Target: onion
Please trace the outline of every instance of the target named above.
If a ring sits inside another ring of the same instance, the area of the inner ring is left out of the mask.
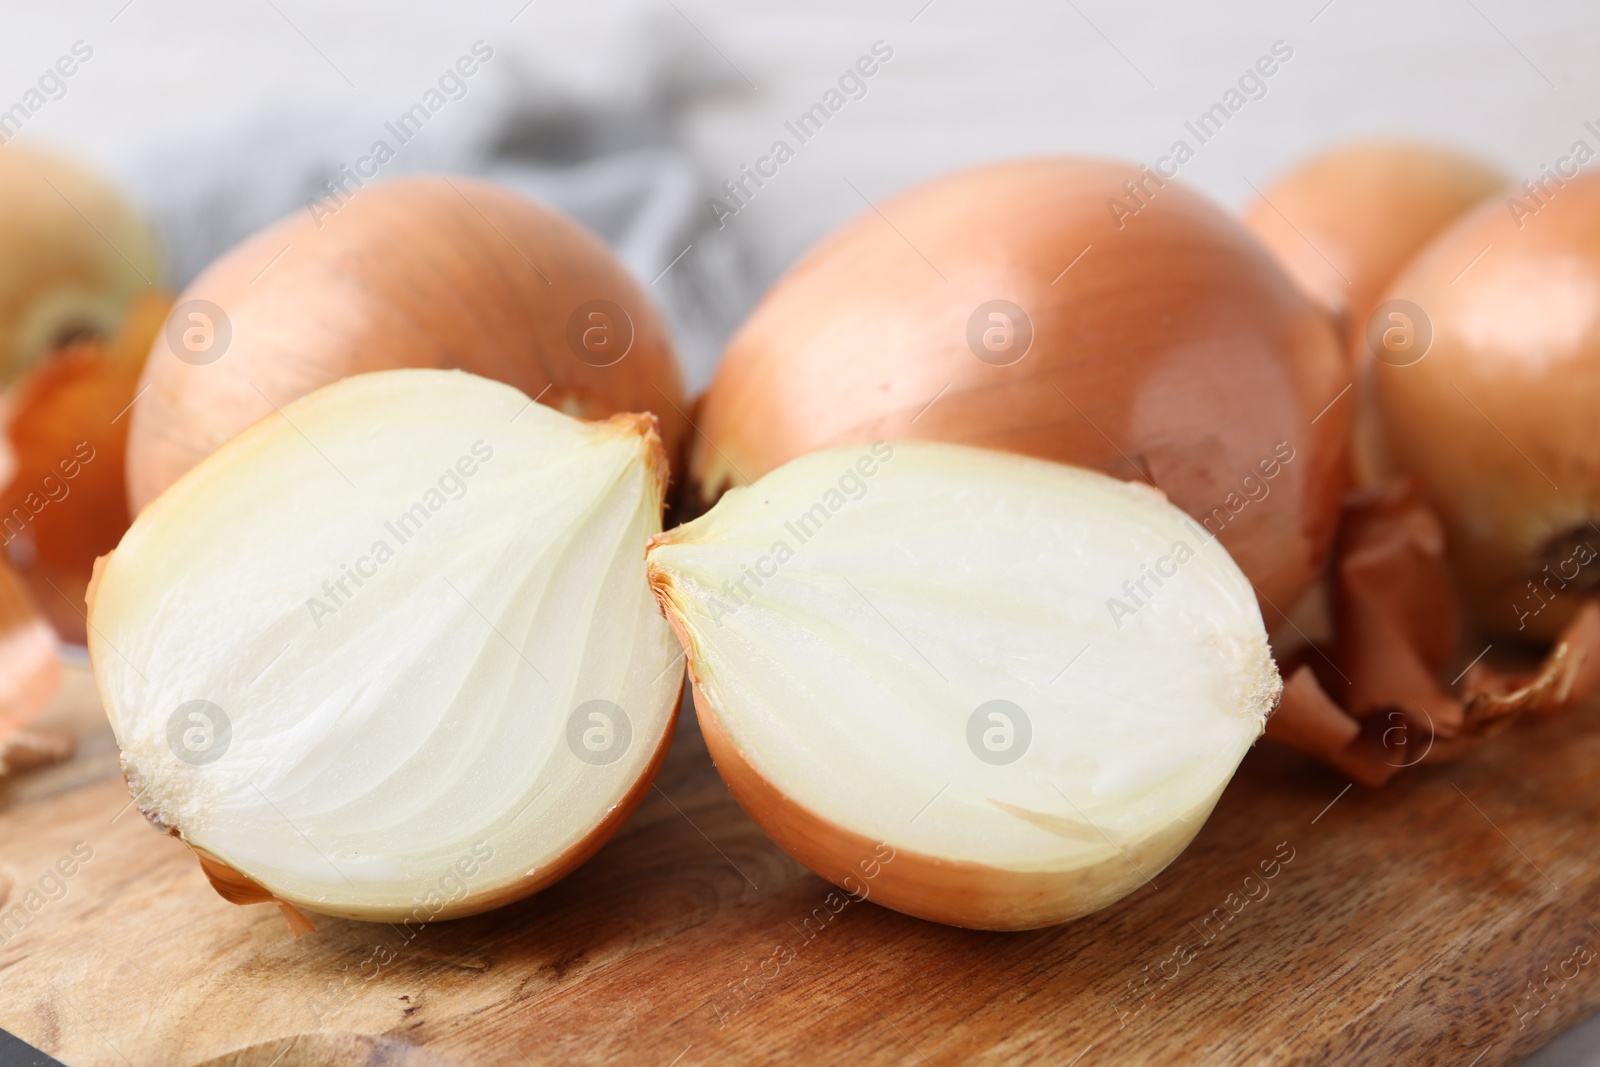
[[[1477,159],[1452,150],[1401,142],[1361,142],[1341,147],[1310,160],[1273,184],[1245,214],[1246,223],[1278,257],[1295,282],[1349,332],[1360,332],[1384,287],[1426,243],[1464,213],[1505,184],[1504,175]]]
[[[265,415],[320,386],[355,373],[407,367],[460,368],[507,383],[548,405],[581,417],[601,417],[625,411],[654,411],[669,455],[675,456],[687,433],[683,388],[664,324],[647,296],[597,239],[567,218],[490,184],[459,178],[412,178],[357,189],[330,218],[299,213],[248,239],[211,266],[185,291],[144,372],[145,391],[132,415],[128,471],[129,499],[136,512],[218,445]]]
[[[1568,180],[1540,205],[1527,198],[1487,203],[1439,237],[1389,286],[1384,299],[1408,301],[1418,346],[1400,358],[1381,351],[1370,367],[1370,425],[1363,425],[1362,452],[1374,474],[1400,473],[1415,478],[1444,524],[1450,568],[1472,619],[1495,634],[1545,640],[1556,636],[1600,585],[1600,442],[1594,431],[1595,412],[1600,409],[1600,178],[1586,175]]]
[[[911,437],[983,446],[1094,468],[1126,479],[1148,479],[1219,536],[1276,617],[1311,586],[1334,534],[1351,404],[1336,401],[1349,378],[1330,326],[1241,225],[1190,190],[1120,164],[1069,159],[1042,159],[989,166],[938,179],[869,210],[824,241],[770,291],[735,337],[701,406],[689,473],[704,504],[806,452],[842,443]]]
[[[121,197],[101,180],[68,163],[9,143],[0,156],[0,258],[0,385],[7,384],[61,343],[84,335],[108,336],[115,332],[134,296],[161,279],[152,235]]]
[[[124,486],[128,412],[146,356],[172,302],[165,294],[152,290],[133,301],[114,339],[84,338],[67,345],[30,370],[5,396],[4,439],[13,473],[0,495],[0,515],[7,557],[63,641],[85,643],[85,593],[95,559],[114,548],[131,520]]]
[[[1225,550],[1158,492],[1088,471],[960,445],[881,441],[814,452],[728,494],[705,516],[653,538],[648,555],[649,581],[687,653],[702,731],[717,767],[741,806],[790,855],[849,892],[923,918],[978,929],[1022,929],[1057,923],[1097,910],[1146,883],[1193,838],[1274,705],[1280,686],[1252,588]]]
[[[503,385],[456,371],[400,370],[353,377],[286,405],[203,460],[139,515],[91,588],[90,657],[131,788],[145,815],[193,848],[220,893],[238,903],[272,900],[319,913],[373,920],[424,922],[474,913],[526,895],[559,878],[599,848],[640,801],[665,753],[682,685],[681,659],[645,579],[642,545],[659,530],[667,466],[651,417],[631,414],[583,424]]]

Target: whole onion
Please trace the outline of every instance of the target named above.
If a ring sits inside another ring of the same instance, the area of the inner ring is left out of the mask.
[[[551,406],[585,419],[639,411],[656,412],[669,455],[676,455],[688,429],[682,383],[664,323],[645,292],[596,238],[567,218],[496,186],[465,178],[409,178],[357,189],[332,214],[300,212],[249,238],[213,264],[184,292],[148,360],[130,431],[128,477],[130,503],[136,513],[191,467],[249,424],[319,387],[356,373],[398,368],[457,368],[504,382]]]
[[[1383,288],[1430,239],[1505,183],[1504,175],[1473,157],[1447,149],[1401,142],[1360,142],[1319,155],[1274,183],[1246,213],[1246,223],[1279,258],[1294,281],[1348,330],[1360,330]]]
[[[85,336],[113,335],[137,293],[160,282],[160,270],[152,236],[144,224],[109,185],[75,166],[12,144],[0,153],[0,236],[0,384],[6,384],[62,342]]]
[[[971,444],[1091,467],[1125,479],[1148,479],[1221,538],[1275,618],[1312,584],[1331,541],[1344,477],[1350,398],[1338,399],[1348,380],[1333,329],[1250,234],[1222,210],[1175,183],[1118,163],[1073,159],[1039,159],[986,166],[937,179],[865,211],[824,241],[771,290],[733,339],[700,411],[689,473],[702,505],[806,452],[841,443],[912,438]]]
[[[1593,429],[1600,404],[1600,178],[1586,175],[1569,179],[1538,200],[1521,195],[1487,203],[1440,236],[1393,282],[1384,299],[1396,301],[1397,329],[1408,332],[1403,349],[1378,344],[1369,372],[1371,418],[1361,431],[1362,466],[1375,474],[1402,473],[1418,479],[1429,503],[1444,520],[1450,568],[1473,619],[1497,633],[1540,639],[1553,638],[1600,583],[1600,438]]]

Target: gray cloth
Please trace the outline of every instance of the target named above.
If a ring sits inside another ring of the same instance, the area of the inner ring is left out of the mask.
[[[639,76],[603,96],[533,76],[516,57],[500,50],[471,77],[448,81],[462,96],[446,101],[403,146],[395,135],[395,115],[359,114],[335,117],[261,113],[211,135],[155,145],[130,168],[127,185],[158,228],[174,288],[183,286],[216,257],[257,230],[325,195],[324,183],[367,154],[378,139],[397,147],[393,159],[379,168],[379,179],[428,172],[461,173],[489,179],[563,211],[603,238],[667,314],[691,393],[707,384],[723,343],[754,298],[747,257],[731,231],[718,229],[705,206],[712,185],[675,132],[677,115],[692,101],[727,84],[709,81],[684,59],[694,47],[677,32],[633,38]],[[435,87],[431,81],[419,80],[419,92]]]

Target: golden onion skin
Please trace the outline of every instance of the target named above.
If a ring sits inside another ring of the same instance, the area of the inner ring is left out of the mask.
[[[1496,634],[1543,640],[1552,638],[1572,616],[1584,595],[1600,587],[1600,560],[1585,560],[1600,542],[1600,435],[1594,431],[1600,404],[1600,178],[1585,174],[1554,188],[1543,204],[1518,193],[1486,203],[1438,238],[1395,281],[1384,297],[1414,304],[1408,316],[1432,333],[1425,353],[1370,360],[1358,447],[1362,468],[1373,477],[1400,472],[1415,477],[1446,526],[1450,567],[1473,619]]]
[[[687,404],[666,324],[645,291],[595,236],[565,217],[498,186],[468,178],[407,178],[362,187],[331,213],[301,211],[244,241],[205,270],[180,297],[166,331],[151,348],[129,432],[128,495],[135,514],[221,443],[284,404],[343,377],[394,368],[456,368],[501,381],[577,418],[601,418],[624,412],[655,412],[668,453],[676,461],[688,433]],[[212,317],[219,308],[232,335],[213,349],[179,353],[188,315],[195,308]],[[603,349],[611,340],[625,347],[618,356]]]
[[[730,486],[746,484],[800,454],[827,446],[880,439],[925,439],[988,447],[1089,467],[1126,479],[1149,478],[1190,515],[1206,518],[1255,586],[1270,620],[1310,588],[1329,549],[1345,478],[1350,397],[1335,401],[1349,381],[1334,329],[1242,225],[1200,195],[1121,163],[1046,157],[986,166],[939,178],[874,206],[829,236],[773,287],[735,336],[699,411],[690,464],[691,489],[705,508]],[[1023,312],[994,312],[992,301],[1008,301]],[[988,316],[1016,317],[1005,351],[1006,322]]]

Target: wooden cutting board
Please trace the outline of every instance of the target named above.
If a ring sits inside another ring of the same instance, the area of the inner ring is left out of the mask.
[[[652,795],[612,843],[576,874],[536,897],[482,917],[428,926],[409,940],[397,927],[318,918],[318,931],[296,941],[273,906],[232,907],[214,895],[185,847],[152,831],[131,808],[87,672],[75,669],[51,716],[85,731],[72,763],[24,778],[0,790],[0,862],[15,904],[43,882],[52,895],[0,949],[0,1025],[71,1065],[377,1063],[418,1065],[623,1063],[680,1067],[707,1063],[1100,1064],[1510,1064],[1600,1007],[1599,718],[1594,708],[1561,721],[1518,727],[1462,764],[1410,772],[1380,791],[1366,791],[1291,754],[1261,746],[1250,756],[1196,842],[1151,884],[1107,911],[1064,927],[1017,935],[946,929],[839,896],[776,849],[730,799],[688,717]],[[45,874],[75,850],[93,855],[58,882]]]

